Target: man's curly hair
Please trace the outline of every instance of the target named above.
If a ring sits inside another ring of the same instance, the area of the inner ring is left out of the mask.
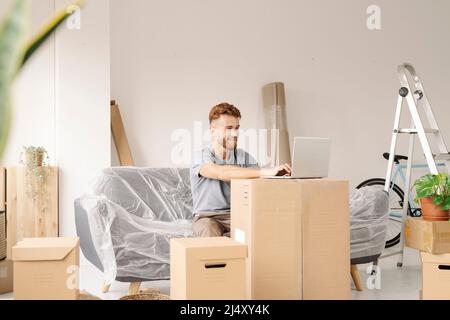
[[[212,108],[209,115],[209,119],[210,123],[215,120],[219,119],[221,115],[228,115],[241,119],[241,114],[239,110],[234,106],[228,103],[222,103]]]

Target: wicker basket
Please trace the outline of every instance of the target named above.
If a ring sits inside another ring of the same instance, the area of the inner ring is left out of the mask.
[[[80,291],[79,294],[78,300],[103,300],[98,297],[91,294],[85,291]]]
[[[128,295],[123,297],[119,299],[121,300],[170,300],[170,297],[166,295],[158,293],[138,293],[140,294]]]

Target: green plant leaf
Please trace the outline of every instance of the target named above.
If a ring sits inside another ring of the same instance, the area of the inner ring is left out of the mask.
[[[420,189],[418,188],[416,192],[417,194],[417,198],[421,199],[423,198],[432,197],[434,195],[434,191],[433,187],[423,187]]]
[[[84,4],[84,0],[76,0],[73,4],[62,10],[57,13],[54,18],[44,25],[38,33],[32,40],[26,48],[21,65],[21,68],[29,59],[38,49],[53,33],[72,13],[69,9],[72,6],[76,6],[80,7]]]
[[[447,197],[442,205],[443,210],[450,210],[450,197]]]
[[[443,204],[445,199],[441,196],[437,196],[433,199],[433,203],[438,206],[441,206]]]
[[[14,77],[22,59],[21,49],[25,43],[26,35],[29,25],[29,11],[30,9],[28,0],[14,0],[0,28],[0,160],[6,147],[10,128],[12,115],[11,108],[11,100],[10,91]]]

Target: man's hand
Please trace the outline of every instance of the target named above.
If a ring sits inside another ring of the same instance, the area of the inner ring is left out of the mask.
[[[261,177],[265,177],[282,176],[289,176],[292,174],[292,170],[290,165],[289,164],[285,164],[274,168],[269,168],[261,169]]]
[[[264,169],[254,168],[244,168],[236,166],[221,165],[210,163],[203,165],[200,171],[200,175],[206,178],[224,181],[228,182],[234,179],[253,179],[266,177],[291,175],[291,166],[287,164],[282,165],[275,168],[268,168]]]

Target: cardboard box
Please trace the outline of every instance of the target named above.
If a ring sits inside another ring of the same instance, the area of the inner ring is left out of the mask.
[[[11,249],[14,263],[14,298],[18,300],[74,300],[78,299],[79,259],[79,238],[26,238]]]
[[[347,181],[319,180],[284,180],[256,179],[254,180],[233,180],[231,195],[231,224],[232,236],[235,240],[248,245],[249,255],[247,262],[247,298],[260,300],[297,299],[351,299],[349,220],[349,186]]]
[[[13,262],[9,260],[4,260],[0,261],[0,294],[4,294],[9,293],[13,291]]]
[[[245,288],[245,260],[247,256],[247,246],[236,242],[229,238],[225,237],[219,237],[217,238],[205,238],[171,239],[170,253],[171,269],[171,298],[175,300],[244,300],[246,295]]]
[[[422,261],[422,281],[423,279],[422,296],[423,300],[450,300],[450,254],[437,255],[433,255],[429,253],[423,252],[421,253]]]
[[[450,222],[447,221],[443,222],[435,221],[437,222],[426,221],[421,218],[416,218],[408,217],[405,224],[405,246],[433,254],[437,254],[450,253]]]

